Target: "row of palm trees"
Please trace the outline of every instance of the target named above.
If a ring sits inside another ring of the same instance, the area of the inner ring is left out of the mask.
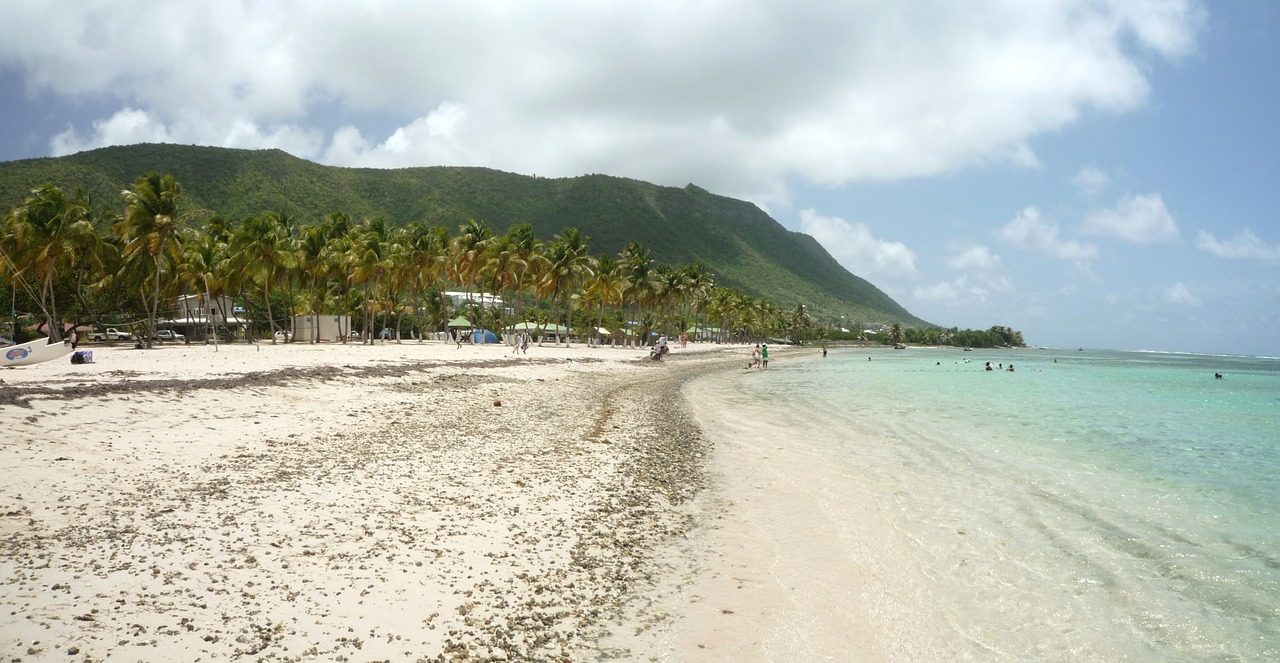
[[[243,301],[259,301],[266,314],[266,333],[275,342],[278,317],[295,314],[348,314],[363,324],[362,338],[371,343],[376,318],[398,331],[405,315],[416,329],[438,332],[455,313],[469,315],[477,327],[497,329],[527,317],[562,325],[594,338],[607,319],[624,328],[631,321],[646,321],[646,327],[672,335],[693,326],[717,330],[720,341],[786,334],[813,325],[803,305],[791,311],[716,284],[714,275],[700,262],[675,268],[653,261],[650,249],[632,241],[616,256],[590,254],[590,239],[570,226],[549,241],[538,240],[529,224],[517,224],[501,234],[482,221],[469,219],[452,234],[445,228],[415,223],[391,228],[380,217],[357,221],[340,211],[308,225],[275,210],[234,221],[182,205],[182,188],[171,175],[149,173],[122,194],[123,213],[94,213],[89,197],[50,185],[40,186],[6,216],[0,229],[0,275],[41,310],[55,339],[68,312],[78,320],[99,320],[103,313],[145,312],[148,333],[156,330],[162,304],[185,294],[203,294],[209,301],[228,296]],[[445,289],[460,288],[479,306],[454,312]],[[501,296],[507,306],[487,308],[483,293]],[[648,334],[626,336],[628,342],[641,342]]]

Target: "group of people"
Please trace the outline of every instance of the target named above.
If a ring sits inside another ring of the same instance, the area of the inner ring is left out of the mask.
[[[769,356],[767,344],[756,344],[752,354],[752,361],[747,366],[748,369],[758,367],[767,369]]]
[[[517,333],[514,340],[513,349],[512,354],[527,354],[527,350],[531,341],[531,334],[526,330]]]
[[[664,334],[658,340],[650,351],[650,359],[654,361],[661,361],[670,351],[667,338]]]

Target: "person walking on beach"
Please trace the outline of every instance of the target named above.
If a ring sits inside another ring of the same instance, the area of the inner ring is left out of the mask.
[[[77,331],[73,328],[70,333],[69,340],[72,350],[76,349],[78,342],[78,336]]]
[[[752,354],[752,358],[751,367],[759,367],[761,360],[761,349],[758,343],[753,350]]]
[[[767,368],[768,364],[768,351],[767,344],[761,344],[761,359],[763,368]]]

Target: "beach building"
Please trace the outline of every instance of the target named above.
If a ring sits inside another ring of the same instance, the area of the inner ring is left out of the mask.
[[[294,340],[299,342],[316,340],[325,341],[336,341],[350,334],[352,330],[350,315],[294,315],[292,323],[292,332]]]
[[[249,321],[241,316],[244,310],[234,306],[232,298],[228,296],[213,297],[208,299],[202,294],[182,295],[176,299],[174,318],[158,320],[159,328],[176,330],[193,339],[205,339],[210,329],[223,330],[231,335],[235,335],[248,325]]]
[[[449,297],[454,307],[473,306],[479,307],[482,303],[485,309],[498,308],[509,314],[515,312],[511,309],[506,307],[502,298],[493,294],[480,292],[446,291],[445,296]]]
[[[721,329],[718,327],[697,325],[686,329],[684,333],[692,340],[699,341],[713,341],[721,337]]]

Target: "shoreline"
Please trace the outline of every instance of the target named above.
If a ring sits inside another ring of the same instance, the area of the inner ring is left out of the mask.
[[[627,658],[665,643],[672,616],[649,590],[680,574],[676,549],[694,525],[693,497],[706,486],[707,442],[682,403],[678,387],[693,376],[736,366],[743,346],[691,347],[658,364],[641,360],[644,350],[546,347],[512,358],[509,348],[410,342],[377,346],[220,346],[172,346],[151,351],[95,347],[95,365],[44,365],[0,372],[0,415],[13,423],[0,467],[12,480],[0,490],[0,604],[11,616],[0,630],[0,649],[23,660],[196,659],[205,658],[467,660]]]
[[[883,496],[865,486],[825,451],[830,440],[818,441],[795,433],[810,423],[772,405],[750,386],[758,375],[718,373],[685,382],[682,389],[695,420],[715,450],[707,466],[710,488],[697,497],[700,527],[689,546],[697,566],[682,589],[664,660],[734,661],[827,660],[887,661],[904,660],[953,660],[957,653],[942,633],[921,633],[918,624],[941,622],[925,570],[912,565],[915,545],[887,516]],[[780,355],[786,366],[826,361],[812,354],[793,351]]]

